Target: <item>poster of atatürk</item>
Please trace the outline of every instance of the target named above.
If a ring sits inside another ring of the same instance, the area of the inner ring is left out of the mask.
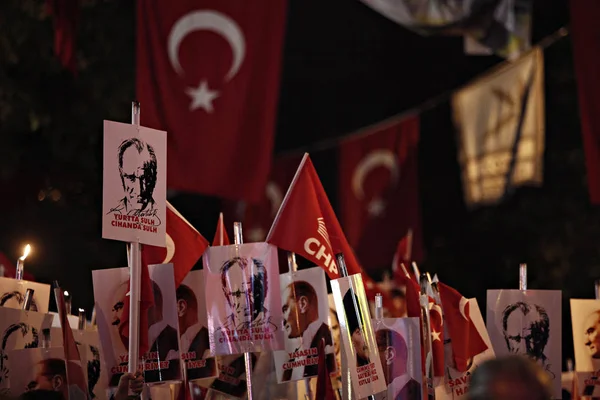
[[[9,394],[10,381],[13,374],[9,364],[10,360],[10,352],[15,349],[36,348],[41,346],[43,337],[43,330],[49,332],[52,324],[52,315],[30,311],[26,311],[4,307],[0,307],[0,394]]]
[[[252,243],[248,244],[210,247],[203,256],[205,276],[205,292],[208,317],[210,348],[213,355],[239,354],[249,352],[283,350],[282,314],[279,281],[279,271],[276,247],[265,243]]]
[[[479,307],[476,298],[468,299],[469,313],[470,318],[484,342],[487,346],[487,350],[474,356],[467,364],[467,371],[461,372],[457,370],[452,355],[452,345],[450,341],[445,341],[444,347],[445,376],[434,380],[436,400],[450,400],[467,399],[471,375],[477,366],[486,360],[495,357],[494,350]],[[445,338],[451,339],[445,330]]]
[[[387,391],[375,395],[377,400],[393,400],[397,399],[410,400],[422,400],[422,376],[421,353],[420,318],[388,318],[373,321],[377,345],[377,350],[379,354],[387,387]]]
[[[182,359],[184,360],[186,369],[186,377],[188,381],[217,376],[216,359],[210,355],[210,348],[207,317],[205,302],[203,270],[190,271],[176,290]]]
[[[92,399],[97,399],[101,400],[108,399],[107,393],[108,383],[108,375],[103,358],[103,352],[101,351],[99,335],[97,330],[80,330],[72,328],[74,338],[79,348],[81,358],[88,375],[87,380],[88,390]],[[54,326],[51,330],[51,347],[62,347],[63,343],[62,328]]]
[[[561,302],[562,292],[554,290],[487,290],[487,313],[486,324],[493,347],[497,357],[516,353],[526,355],[539,364],[546,372],[553,383],[553,398],[561,399],[562,348],[562,325]]]
[[[34,290],[33,299],[29,310],[44,313],[48,312],[50,293],[50,285],[34,282],[22,280],[18,280],[10,278],[0,277],[0,306],[17,309],[22,309],[25,298],[25,294],[28,288]]]
[[[13,372],[11,380],[11,392],[13,396],[19,396],[26,392],[49,391],[56,392],[53,397],[40,393],[36,395],[31,393],[32,398],[52,398],[68,400],[86,400],[87,396],[80,386],[73,382],[85,382],[85,377],[81,376],[82,372],[80,368],[69,368],[69,379],[67,379],[67,364],[64,357],[64,349],[60,347],[53,347],[49,348],[29,348],[11,351],[9,365]],[[80,374],[77,376],[70,375],[76,373]],[[73,360],[68,363],[75,363]]]
[[[151,383],[156,382],[181,381],[183,375],[182,371],[181,354],[179,350],[179,332],[178,315],[174,274],[172,264],[149,265],[149,272],[154,298],[154,304],[148,311],[148,339],[149,351],[144,356],[144,381]]]
[[[316,376],[318,372],[319,344],[324,339],[326,358],[330,372],[336,371],[336,365],[332,335],[329,324],[329,312],[327,290],[324,270],[318,267],[280,275],[280,285],[282,297],[283,326],[285,341],[285,351],[278,351],[274,352],[275,365],[278,383],[293,381]]]
[[[129,287],[128,282],[130,271],[126,268],[117,268],[113,269],[97,270],[92,271],[96,316],[96,320],[108,376],[109,387],[116,387],[122,374],[127,371],[128,363],[128,338],[121,334],[124,328],[123,309],[125,302],[130,300],[127,295]]]
[[[577,386],[580,395],[597,397],[600,396],[600,380],[598,379],[600,368],[600,301],[589,299],[570,299],[572,322]]]
[[[346,277],[332,280],[331,285],[341,329],[341,335],[354,392],[357,398],[363,398],[387,390],[387,385],[385,380],[379,355],[377,343],[371,321],[369,307],[360,273]]]
[[[166,246],[166,132],[139,126],[109,121],[104,121],[104,148],[102,234],[102,238],[131,242],[137,242],[162,247]]]

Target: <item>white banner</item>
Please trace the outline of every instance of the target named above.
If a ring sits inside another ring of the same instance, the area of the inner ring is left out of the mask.
[[[139,126],[108,121],[104,121],[104,154],[102,238],[129,242],[137,242],[166,248],[166,132]]]
[[[361,275],[355,274],[350,276],[332,280],[331,285],[341,329],[341,335],[347,362],[350,373],[353,391],[357,398],[363,398],[387,390],[386,384],[379,356],[377,343],[371,321],[368,302],[365,293]]]
[[[251,243],[250,244],[210,247],[203,256],[205,276],[205,292],[208,314],[209,336],[212,355],[239,354],[249,352],[283,350],[283,342],[281,297],[279,287],[279,271],[276,247],[265,243]]]
[[[487,312],[486,325],[497,357],[516,353],[526,355],[539,364],[547,373],[553,384],[553,398],[561,399],[562,345],[562,292],[555,290],[487,290]]]
[[[545,130],[544,119],[544,95],[543,86],[544,66],[542,49],[534,48],[523,57],[474,81],[454,94],[452,102],[459,140],[459,161],[461,165],[464,196],[467,205],[490,204],[500,201],[504,195],[516,187],[526,185],[541,185],[543,178],[543,159]]]
[[[320,266],[295,272],[282,274],[280,278],[280,285],[282,297],[283,326],[285,334],[285,351],[278,351],[274,352],[275,365],[278,383],[293,381],[317,376],[318,370],[318,354],[319,344],[323,339],[329,371],[335,373],[336,367],[333,340],[329,324],[329,312],[325,272]]]

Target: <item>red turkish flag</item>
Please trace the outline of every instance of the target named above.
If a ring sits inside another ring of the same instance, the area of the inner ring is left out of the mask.
[[[388,266],[394,255],[399,240],[412,230],[412,256],[414,260],[419,260],[423,257],[418,189],[417,156],[419,133],[419,117],[411,117],[366,136],[356,139],[351,139],[341,144],[340,148],[339,183],[341,219],[350,244],[356,249],[357,256],[362,262],[366,270],[381,269]]]
[[[214,238],[213,239],[212,246],[225,246],[230,244],[230,240],[225,227],[223,214],[221,212],[218,220]]]
[[[335,259],[335,253],[343,253],[349,275],[363,272],[343,232],[310,158],[307,152],[303,158],[274,221],[266,241],[282,249],[296,253],[323,268],[331,279],[338,279],[341,275]]]
[[[167,201],[166,216],[166,236],[167,248],[145,245],[144,244],[142,252],[147,265],[171,263],[173,264],[175,280],[175,285],[177,288],[198,261],[209,245],[208,241]]]
[[[326,339],[322,338],[318,345],[318,371],[316,387],[316,395],[315,399],[326,400],[336,400],[336,397],[331,380],[330,373],[334,371],[329,371],[328,364],[326,361],[325,350],[325,340]]]
[[[236,202],[230,206],[234,211],[236,220],[243,222],[244,236],[251,242],[260,242],[264,241],[276,215],[282,203],[287,189],[292,181],[301,158],[297,156],[290,157],[281,157],[274,160],[270,175],[263,194],[261,201],[257,203],[241,202]]]
[[[71,327],[68,321],[68,316],[63,291],[58,287],[54,289],[55,298],[57,305],[62,333],[62,340],[65,358],[67,365],[67,380],[69,386],[77,386],[89,399],[88,386],[86,383],[87,371],[87,364],[85,370],[82,365],[78,347],[77,347]]]
[[[234,199],[260,201],[271,166],[286,12],[286,0],[262,0],[258,2],[213,0],[193,1],[144,0],[137,3],[137,96],[141,103],[143,125],[168,131],[168,188]]]
[[[440,282],[438,284],[443,311],[444,321],[448,327],[448,333],[450,337],[454,361],[456,368],[459,372],[466,372],[469,361],[472,357],[481,353],[488,348],[471,319],[468,300],[454,289]]]
[[[444,347],[444,332],[443,323],[444,323],[442,310],[441,306],[437,304],[433,298],[429,297],[429,310],[430,320],[431,340],[434,370],[434,376],[439,377],[443,377],[445,374]]]

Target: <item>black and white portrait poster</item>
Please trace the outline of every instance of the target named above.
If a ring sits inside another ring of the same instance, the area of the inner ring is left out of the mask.
[[[280,283],[285,344],[285,350],[273,352],[278,383],[293,381],[317,376],[319,355],[318,351],[320,342],[324,340],[326,357],[329,371],[336,371],[336,365],[333,340],[329,324],[329,309],[325,276],[324,270],[318,267],[280,275]]]
[[[145,382],[149,383],[175,381],[181,381],[183,378],[181,357],[179,341],[179,330],[177,302],[173,266],[172,264],[160,264],[148,266],[154,298],[154,305],[148,311],[148,339],[149,351],[144,356],[144,376]]]
[[[471,375],[477,366],[487,360],[496,356],[480,309],[477,300],[473,298],[468,300],[469,310],[469,315],[473,323],[484,342],[488,348],[483,352],[473,357],[469,362],[467,371],[463,372],[459,372],[455,367],[454,360],[452,354],[452,346],[450,342],[445,342],[444,347],[445,377],[441,378],[435,378],[434,381],[436,400],[450,400],[467,399]],[[449,338],[446,329],[445,331],[445,338]]]
[[[240,354],[246,352],[284,350],[282,324],[282,316],[277,247],[264,243],[250,243],[248,244],[211,247],[204,253],[203,259],[205,275],[205,295],[208,314],[209,336],[212,355]]]
[[[128,268],[113,268],[115,269],[94,270],[92,273],[97,325],[107,374],[109,387],[116,387],[122,374],[128,370],[128,339],[121,334],[121,328],[125,328],[123,317],[123,309],[125,302],[129,301],[128,292],[128,286],[129,273]]]
[[[213,394],[213,398],[225,399],[232,398],[244,398],[247,392],[245,362],[245,358],[243,354],[217,356],[217,365],[218,373],[217,377],[193,381],[187,386],[191,393],[195,393],[199,395],[206,393],[206,390],[194,390],[197,386],[209,390]],[[251,357],[253,369],[253,374],[256,370],[256,367],[260,353],[251,353]],[[192,397],[192,399],[202,399],[197,397]]]
[[[137,242],[162,247],[166,247],[166,132],[139,126],[109,121],[104,121],[103,202],[102,237],[127,242]]]
[[[24,311],[10,308],[0,307],[0,394],[8,393],[12,372],[9,365],[11,351],[16,349],[35,348],[41,346],[43,337],[43,330],[50,331],[52,320],[52,315],[30,311]]]
[[[205,303],[203,270],[190,271],[176,291],[177,303],[177,312],[179,324],[182,359],[185,363],[187,381],[217,376],[216,359],[211,357],[206,307]]]
[[[332,280],[331,285],[341,329],[341,335],[354,392],[357,398],[363,398],[387,390],[387,386],[380,361],[376,339],[372,325],[368,302],[366,297],[362,280],[360,274],[355,274],[350,276]]]
[[[47,313],[48,311],[50,295],[50,285],[30,281],[18,280],[12,278],[0,277],[0,306],[17,309],[21,309],[25,298],[25,294],[28,289],[34,290],[33,299],[30,308],[31,311],[35,311],[43,313]]]
[[[11,380],[11,394],[14,396],[19,396],[26,392],[45,391],[50,391],[57,392],[56,398],[67,400],[86,400],[88,396],[75,384],[69,384],[66,371],[67,367],[64,356],[64,349],[61,347],[53,347],[49,348],[31,348],[19,350],[14,350],[10,352],[10,368],[14,371]],[[70,380],[74,382],[84,381],[85,377],[80,376]],[[77,368],[73,368],[68,370],[71,374],[78,370],[81,375],[81,369]]]
[[[79,349],[82,363],[87,373],[87,380],[88,390],[92,399],[104,400],[108,398],[108,376],[101,349],[99,335],[97,330],[77,330],[76,327],[72,329],[74,337]],[[59,347],[63,346],[62,328],[53,327],[51,330],[51,347]]]
[[[600,301],[591,299],[570,299],[575,359],[575,366],[577,385],[580,395],[598,397],[600,392]]]
[[[408,400],[422,400],[422,376],[421,353],[420,318],[386,318],[372,321],[374,327],[378,353],[380,358],[387,387],[387,391],[380,393],[375,396],[377,400],[393,400],[397,399]]]
[[[526,355],[536,362],[547,372],[553,383],[553,396],[557,399],[561,398],[562,344],[562,317],[561,310],[562,292],[554,290],[487,290],[487,327],[494,350],[497,356],[512,354],[521,354]]]

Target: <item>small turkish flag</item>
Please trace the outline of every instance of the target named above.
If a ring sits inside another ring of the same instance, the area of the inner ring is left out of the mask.
[[[444,347],[444,330],[443,326],[444,322],[441,306],[437,304],[433,298],[429,297],[429,312],[430,320],[431,340],[433,360],[434,370],[434,376],[439,377],[443,377],[445,374]]]
[[[333,371],[329,371],[328,364],[326,361],[325,350],[325,340],[326,339],[322,338],[318,345],[318,371],[316,389],[316,395],[315,399],[324,400],[337,400],[333,389],[330,374]]]
[[[147,265],[171,263],[173,264],[175,280],[175,286],[178,287],[185,277],[198,261],[209,245],[208,241],[167,201],[166,216],[166,238],[167,246],[166,248],[144,245],[142,252]]]
[[[62,340],[66,363],[67,363],[67,376],[68,386],[75,386],[84,393],[86,398],[89,398],[88,391],[88,387],[86,383],[87,371],[87,364],[84,372],[78,348],[70,325],[68,321],[68,316],[63,292],[60,287],[54,289],[55,298],[57,305],[62,333]]]
[[[420,286],[411,277],[406,275],[407,272],[401,268],[398,268],[394,273],[394,277],[397,284],[405,287],[405,294],[407,313],[407,317],[416,317],[421,318],[421,312],[419,296],[420,296]]]
[[[303,158],[274,221],[266,241],[282,249],[296,253],[323,268],[331,279],[338,279],[341,275],[335,259],[335,253],[343,253],[349,275],[363,272],[344,234],[310,158],[307,152]]]
[[[230,240],[225,227],[223,213],[220,213],[214,238],[213,239],[212,246],[225,246],[230,244]]]
[[[400,239],[411,230],[410,256],[419,262],[422,257],[421,228],[418,186],[418,165],[419,118],[415,116],[382,128],[378,131],[363,137],[349,139],[340,145],[339,170],[340,218],[350,244],[354,248],[366,271],[379,270],[388,266],[393,257]]]
[[[257,202],[261,198],[271,168],[286,18],[287,0],[234,1],[216,0],[191,1],[141,0],[137,2],[137,96],[142,105],[144,126],[167,131],[168,185],[170,189],[199,193],[236,200],[242,199]]]
[[[486,345],[470,317],[470,309],[468,300],[454,289],[440,282],[438,284],[445,323],[448,325],[448,333],[450,337],[454,362],[459,372],[466,372],[470,359],[488,349]]]

